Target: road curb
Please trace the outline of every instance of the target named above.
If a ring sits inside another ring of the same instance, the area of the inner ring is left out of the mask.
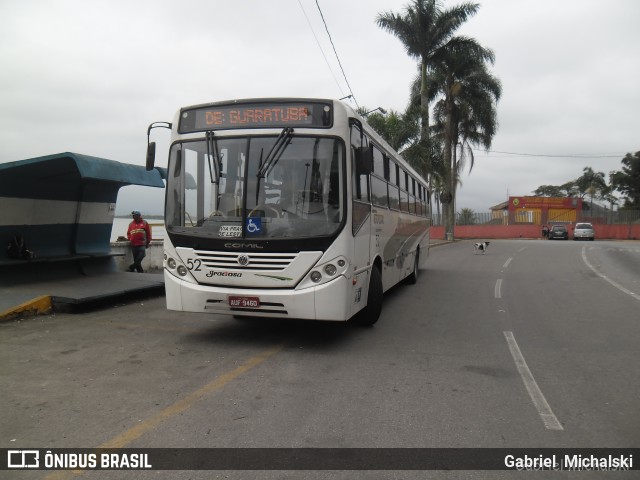
[[[436,241],[432,243],[429,244],[429,248],[433,248],[438,247],[444,245],[448,245],[453,243],[456,241],[449,241],[444,240],[440,241]]]
[[[18,316],[45,314],[52,312],[52,298],[48,295],[43,295],[30,300],[2,312],[0,312],[0,321],[10,320]]]

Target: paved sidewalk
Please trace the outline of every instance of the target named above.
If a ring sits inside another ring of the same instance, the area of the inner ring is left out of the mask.
[[[17,315],[33,313],[47,313],[53,310],[69,310],[102,302],[107,302],[133,295],[148,294],[164,294],[164,279],[162,273],[145,273],[111,272],[93,275],[66,276],[57,279],[37,280],[9,285],[5,280],[0,286],[0,321],[13,318]]]

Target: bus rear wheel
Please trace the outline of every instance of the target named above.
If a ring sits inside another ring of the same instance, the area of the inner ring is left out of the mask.
[[[381,273],[377,266],[373,266],[371,270],[368,293],[367,296],[367,306],[359,312],[353,317],[353,320],[357,325],[370,326],[377,322],[381,313],[382,307],[383,291]]]

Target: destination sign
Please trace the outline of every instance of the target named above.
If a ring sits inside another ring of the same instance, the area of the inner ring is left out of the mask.
[[[212,105],[183,110],[180,119],[179,133],[214,130],[246,128],[293,127],[315,127],[326,128],[332,125],[331,104],[326,103],[306,102],[302,103],[276,102],[274,103],[219,105]]]

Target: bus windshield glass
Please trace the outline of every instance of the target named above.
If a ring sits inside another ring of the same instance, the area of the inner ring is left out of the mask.
[[[168,232],[214,238],[250,238],[255,240],[281,238],[300,238],[332,235],[339,229],[345,214],[344,196],[345,174],[344,143],[336,138],[294,136],[284,131],[280,136],[224,137],[209,136],[205,139],[174,144],[171,148],[167,182],[167,208],[166,222]]]

